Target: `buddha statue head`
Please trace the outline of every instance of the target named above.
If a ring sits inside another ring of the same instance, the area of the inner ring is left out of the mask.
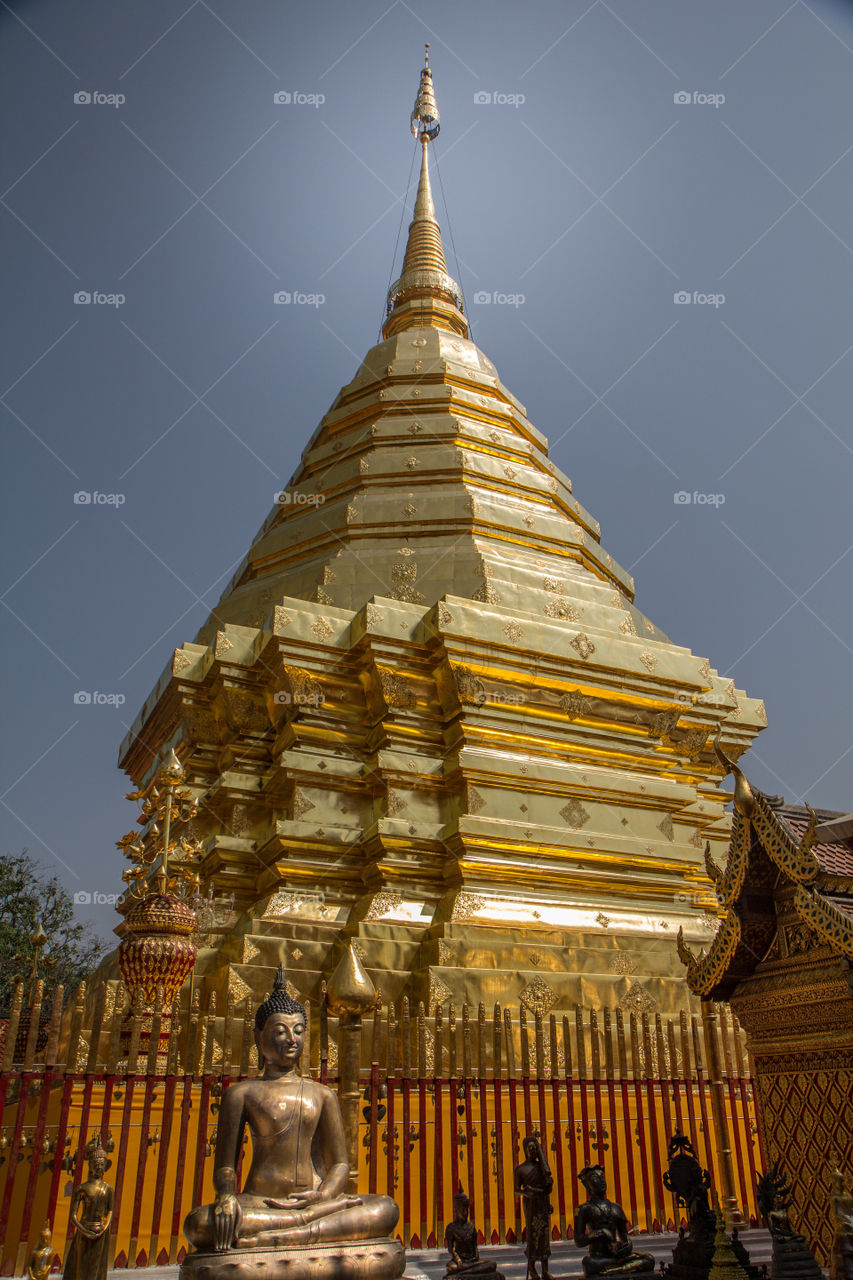
[[[279,965],[272,992],[258,1008],[255,1017],[255,1039],[258,1052],[258,1066],[263,1069],[267,1064],[286,1070],[296,1069],[302,1054],[307,1028],[307,1015],[304,1006],[288,994],[284,965]]]
[[[606,1196],[606,1180],[604,1167],[599,1165],[585,1167],[578,1175],[579,1180],[584,1186],[590,1198],[602,1197]]]
[[[460,1186],[453,1198],[454,1219],[458,1222],[463,1223],[467,1222],[470,1209],[470,1202],[468,1196]]]

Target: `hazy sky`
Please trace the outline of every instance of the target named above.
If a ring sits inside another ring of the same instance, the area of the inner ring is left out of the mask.
[[[2,799],[3,849],[27,848],[75,892],[117,894],[123,863],[113,844],[136,819],[115,764],[119,742],[176,647],[196,634],[318,422],[378,334],[413,148],[407,124],[428,39],[443,127],[436,147],[459,263],[440,203],[450,265],[465,289],[474,336],[544,434],[580,501],[601,521],[603,546],[636,577],[637,605],[667,632],[766,703],[769,725],[743,763],[757,786],[795,801],[844,810],[853,803],[851,732],[853,292],[853,7],[824,0],[602,0],[435,2],[422,12],[405,1],[353,4],[263,0],[1,0],[4,264],[2,566],[5,696]],[[111,906],[80,907],[104,934],[117,922]]]

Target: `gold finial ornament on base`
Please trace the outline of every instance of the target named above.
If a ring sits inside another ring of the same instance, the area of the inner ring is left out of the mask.
[[[390,1197],[374,1194],[362,1196],[347,1194],[350,1171],[340,1104],[331,1089],[298,1072],[307,1028],[305,1008],[287,994],[284,970],[280,967],[272,994],[256,1011],[255,1037],[262,1076],[233,1083],[224,1094],[218,1124],[213,1180],[216,1196],[214,1204],[194,1209],[185,1220],[184,1231],[194,1249],[181,1264],[180,1280],[397,1280],[406,1266],[402,1243],[389,1237],[400,1213]],[[245,1125],[252,1136],[252,1162],[242,1191],[237,1193],[237,1168]]]
[[[352,1175],[351,1190],[356,1191],[355,1172],[357,1168],[358,1111],[361,1094],[359,1081],[361,1030],[363,1016],[372,1010],[376,1003],[376,989],[350,942],[327,984],[327,1003],[329,1012],[339,1020],[338,1041],[339,1052],[338,1093],[346,1140],[349,1165]]]
[[[63,1270],[63,1280],[105,1280],[110,1260],[110,1242],[109,1229],[112,1218],[113,1200],[113,1189],[103,1178],[107,1163],[107,1155],[97,1139],[93,1139],[86,1148],[89,1171],[89,1178],[78,1186],[71,1203],[70,1219],[75,1229]]]
[[[123,879],[133,886],[129,895],[130,906],[117,956],[123,980],[132,1000],[140,990],[144,999],[142,1052],[146,1052],[155,1013],[162,1014],[158,1054],[167,1052],[173,1002],[195,963],[198,951],[191,938],[197,924],[196,916],[180,892],[199,885],[195,867],[201,855],[200,844],[187,838],[186,827],[197,816],[197,803],[184,784],[185,772],[173,748],[148,786],[126,797],[142,803],[138,822],[146,829],[139,838],[131,832],[116,843],[134,865],[123,873]],[[129,1038],[129,1020],[124,1037]]]
[[[49,1222],[45,1222],[36,1245],[29,1259],[27,1273],[29,1280],[47,1280],[51,1269],[55,1252],[52,1241],[51,1227]]]

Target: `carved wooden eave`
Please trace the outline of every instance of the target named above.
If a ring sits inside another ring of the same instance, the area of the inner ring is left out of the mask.
[[[685,967],[688,986],[697,996],[726,1000],[767,956],[775,935],[778,901],[787,899],[800,922],[837,956],[853,962],[853,900],[845,896],[837,871],[845,866],[837,854],[823,866],[816,850],[816,833],[820,819],[809,806],[806,829],[796,833],[780,811],[782,804],[749,786],[741,770],[718,750],[718,755],[736,776],[735,809],[726,865],[722,870],[714,861],[707,846],[704,861],[724,914],[717,933],[705,953],[697,957],[678,934],[678,954]]]

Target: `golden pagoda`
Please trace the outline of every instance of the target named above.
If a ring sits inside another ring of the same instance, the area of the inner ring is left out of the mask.
[[[674,1014],[691,1002],[672,940],[705,943],[717,927],[716,901],[702,851],[725,852],[731,828],[712,740],[719,727],[728,757],[740,757],[766,722],[764,709],[690,650],[669,640],[634,604],[634,581],[601,546],[599,524],[573,496],[571,482],[548,458],[548,442],[469,336],[461,290],[448,271],[430,185],[430,150],[441,126],[427,57],[410,123],[422,153],[418,188],[401,274],[389,291],[382,337],[336,397],[214,611],[195,639],[177,649],[121,746],[120,763],[138,788],[146,787],[174,748],[199,809],[190,833],[203,850],[197,874],[215,901],[234,900],[231,912],[207,919],[195,981],[239,1000],[268,991],[283,948],[292,987],[312,1001],[350,943],[386,1000],[520,1002],[534,1013],[586,1004]]]

